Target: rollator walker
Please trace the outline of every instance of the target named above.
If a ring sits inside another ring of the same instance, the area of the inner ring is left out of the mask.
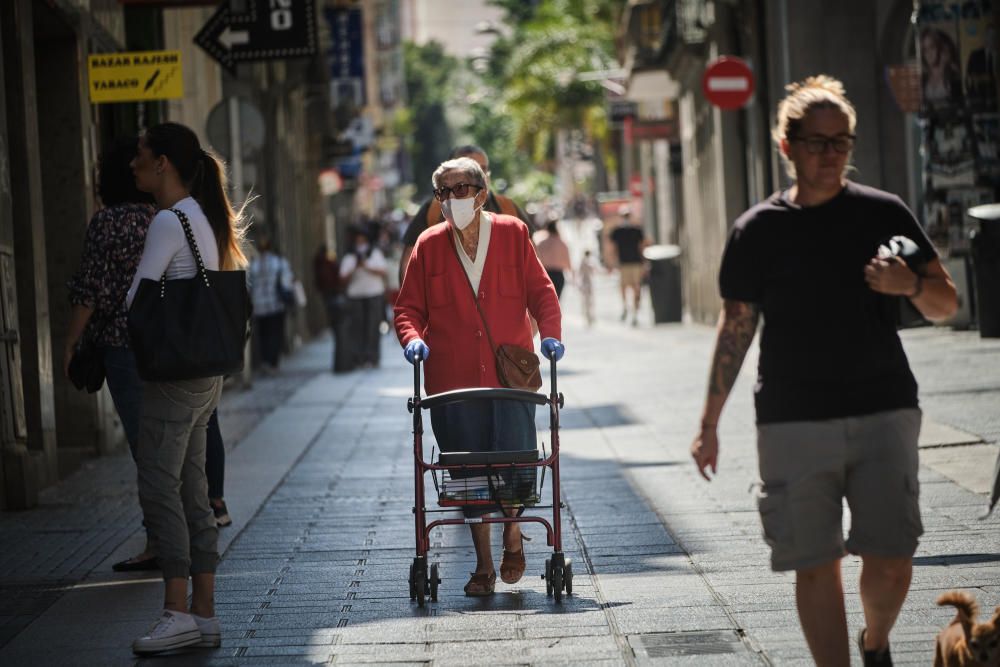
[[[484,523],[536,523],[546,527],[547,544],[553,548],[552,557],[546,560],[542,577],[546,583],[546,593],[561,604],[563,593],[572,594],[572,560],[565,558],[562,547],[559,452],[559,412],[565,400],[557,390],[557,369],[555,360],[550,358],[550,391],[548,395],[525,390],[501,388],[475,388],[454,390],[421,398],[421,359],[416,359],[414,365],[414,393],[408,400],[408,410],[413,414],[413,441],[415,500],[413,511],[415,519],[416,553],[409,571],[409,597],[423,607],[427,598],[437,602],[440,582],[439,563],[427,564],[431,530],[439,526]],[[510,399],[549,407],[549,427],[552,451],[525,450],[478,452],[442,452],[438,460],[429,462],[423,459],[423,410],[461,401]],[[454,512],[463,506],[502,506],[504,517],[442,518],[427,523],[427,514]],[[437,495],[438,509],[427,509],[425,495],[425,475],[431,473]],[[551,470],[551,505],[539,505],[547,468]],[[540,516],[523,516],[526,507],[536,510],[552,509],[552,522]],[[516,510],[515,516],[508,516],[510,510]]]

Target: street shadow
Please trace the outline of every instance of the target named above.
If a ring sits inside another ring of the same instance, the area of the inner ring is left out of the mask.
[[[620,463],[621,467],[628,468],[648,468],[667,467],[679,465],[689,465],[689,461],[649,461],[645,462],[626,462]]]
[[[1000,554],[996,553],[992,554],[979,553],[981,554],[961,554],[934,556],[922,556],[913,558],[913,562],[914,566],[941,566],[984,563],[1000,562]]]
[[[635,417],[624,404],[607,404],[605,405],[594,405],[583,408],[568,407],[560,411],[560,430],[566,430],[600,428],[610,428],[637,424],[641,421]],[[547,428],[548,424],[548,415],[546,410],[539,409],[537,423]]]
[[[631,605],[631,602],[612,601],[602,604],[592,597],[576,594],[568,595],[564,594],[561,602],[556,602],[555,598],[534,590],[499,591],[492,596],[482,597],[464,597],[460,595],[443,596],[436,602],[427,601],[422,609],[415,601],[411,603],[414,617],[435,616],[437,610],[446,611],[450,614],[500,614],[508,612],[562,615],[597,611]]]

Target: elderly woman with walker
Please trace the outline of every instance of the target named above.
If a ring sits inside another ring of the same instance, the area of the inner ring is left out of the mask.
[[[541,349],[546,357],[557,361],[562,356],[561,313],[555,289],[535,253],[526,224],[512,216],[483,211],[488,194],[486,177],[480,165],[467,157],[443,162],[433,174],[434,193],[449,224],[433,226],[421,234],[414,247],[395,308],[395,327],[407,360],[414,364],[425,361],[425,388],[429,395],[465,388],[503,388],[496,361],[498,347],[512,346],[533,350],[531,316],[537,321],[542,340]],[[531,450],[537,448],[534,418],[535,403],[499,399],[456,402],[430,408],[433,432],[442,452],[466,451]],[[465,506],[477,558],[476,568],[464,589],[467,596],[486,596],[494,594],[496,577],[490,541],[490,524],[474,520],[500,507]],[[516,521],[503,521],[503,553],[499,568],[501,579],[510,585],[519,581],[525,572],[524,538]]]

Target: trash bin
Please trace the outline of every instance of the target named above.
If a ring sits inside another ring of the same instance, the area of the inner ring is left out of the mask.
[[[681,248],[675,245],[651,245],[644,250],[644,257],[650,264],[649,285],[655,323],[681,322],[682,317],[682,298],[680,260]]]
[[[981,337],[1000,337],[1000,204],[989,204],[970,208],[967,212],[969,216],[979,221],[979,228],[971,233],[971,242],[977,315]]]

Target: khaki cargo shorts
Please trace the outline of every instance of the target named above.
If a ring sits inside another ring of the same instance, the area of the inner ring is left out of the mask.
[[[758,503],[765,539],[772,549],[771,564],[774,571],[802,570],[842,558],[847,552],[888,557],[912,557],[923,529],[920,516],[918,474],[918,441],[922,413],[917,407],[833,420],[758,424],[758,458],[762,483]],[[850,512],[849,534],[845,544],[842,525],[842,500],[846,498]]]
[[[643,263],[624,263],[619,266],[620,279],[622,287],[631,287],[636,289],[640,289],[643,276],[644,268]]]

